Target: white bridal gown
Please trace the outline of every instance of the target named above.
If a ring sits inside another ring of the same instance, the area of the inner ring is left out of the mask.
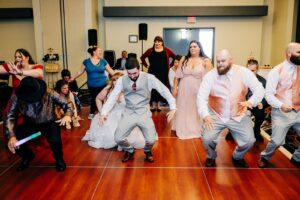
[[[124,98],[121,102],[117,102],[114,106],[113,108],[108,115],[108,117],[104,124],[102,125],[99,124],[100,119],[100,115],[99,113],[95,115],[91,122],[90,128],[86,133],[86,135],[81,139],[84,141],[88,141],[88,145],[95,148],[102,148],[107,149],[112,148],[117,146],[116,142],[114,140],[114,135],[123,112],[124,112],[125,106],[125,102]],[[131,145],[135,148],[139,149],[144,148],[145,144],[145,140],[141,131],[138,127],[135,127],[127,138],[127,139]],[[118,150],[123,150],[120,148],[118,148]]]

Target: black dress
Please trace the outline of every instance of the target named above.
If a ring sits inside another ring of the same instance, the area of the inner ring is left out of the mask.
[[[153,50],[149,58],[150,67],[149,68],[148,73],[152,74],[158,79],[167,87],[169,88],[168,75],[169,67],[168,67],[166,51],[164,50],[161,52],[157,52],[154,50]],[[150,103],[155,102],[161,101],[166,103],[166,101],[156,90],[152,90],[151,94],[151,98]]]

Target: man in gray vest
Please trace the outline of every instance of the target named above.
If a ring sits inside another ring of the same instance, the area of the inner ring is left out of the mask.
[[[173,117],[176,110],[176,103],[174,98],[166,87],[156,78],[152,75],[147,73],[141,72],[139,64],[136,58],[129,58],[126,64],[127,75],[119,78],[114,88],[101,111],[101,116],[100,120],[105,123],[109,112],[115,104],[118,95],[123,91],[126,104],[125,110],[119,123],[115,135],[115,142],[125,150],[125,153],[122,162],[126,162],[133,159],[134,149],[132,145],[128,142],[127,137],[136,126],[140,128],[144,136],[146,143],[144,149],[145,156],[145,161],[150,162],[154,161],[151,150],[156,140],[156,135],[157,135],[152,117],[152,113],[150,112],[149,103],[152,89],[156,89],[168,102],[171,110],[167,113],[168,123]]]

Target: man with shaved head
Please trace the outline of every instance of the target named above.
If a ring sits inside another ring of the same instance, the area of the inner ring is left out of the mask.
[[[250,112],[246,109],[256,106],[262,99],[264,95],[264,89],[253,73],[245,67],[233,64],[232,56],[228,50],[224,49],[217,54],[217,68],[215,68],[206,74],[202,82],[198,92],[197,99],[198,112],[203,119],[204,131],[202,141],[207,152],[207,156],[205,165],[208,167],[214,167],[217,155],[216,148],[219,134],[226,128],[228,128],[237,144],[233,154],[232,159],[234,166],[245,168],[249,167],[244,158],[244,156],[252,146],[255,141]],[[252,91],[252,95],[247,101],[246,98],[248,87]]]
[[[300,135],[300,43],[289,43],[286,49],[286,57],[285,61],[276,66],[269,72],[267,80],[266,91],[266,95],[265,97],[267,101],[272,107],[271,118],[272,116],[272,133],[271,138],[265,150],[261,153],[261,157],[258,163],[258,167],[263,168],[268,167],[268,162],[271,157],[274,153],[276,149],[280,146],[284,144],[286,135],[289,129],[292,128]],[[300,167],[300,146],[294,153],[290,161],[296,166]]]

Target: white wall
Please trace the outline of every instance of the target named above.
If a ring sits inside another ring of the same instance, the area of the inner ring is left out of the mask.
[[[163,36],[163,28],[179,28],[202,27],[215,27],[215,52],[217,52],[221,49],[226,48],[232,52],[235,62],[244,65],[251,52],[259,61],[261,54],[262,30],[263,23],[262,18],[258,17],[232,18],[197,18],[197,23],[193,24],[189,24],[186,22],[187,18],[183,17],[174,17],[170,18],[106,18],[105,23],[105,27],[106,49],[115,50],[118,58],[121,54],[123,48],[129,52],[137,53],[139,58],[141,54],[141,40],[137,43],[128,43],[128,35],[138,35],[138,23],[148,23],[148,40],[144,42],[144,51],[153,45],[153,40],[156,35]]]
[[[153,42],[153,38],[157,35],[163,35],[163,28],[215,27],[216,34],[215,47],[216,52],[222,48],[227,48],[232,52],[235,62],[243,65],[251,52],[259,60],[261,64],[269,64],[273,65],[281,61],[284,56],[284,49],[287,43],[291,41],[293,33],[294,6],[295,0],[210,0],[154,0],[150,1],[132,0],[65,0],[66,12],[66,28],[69,68],[73,74],[78,71],[83,59],[90,57],[87,53],[87,30],[91,28],[98,28],[98,44],[104,50],[114,49],[118,58],[123,49],[136,53],[140,56],[142,52],[141,47],[141,42],[135,43],[128,43],[128,35],[138,35],[138,23],[148,23],[148,40],[144,42],[144,50],[152,46]],[[13,60],[13,56],[15,49],[22,47],[28,49],[36,60],[37,57],[39,62],[41,62],[41,57],[46,54],[49,47],[54,48],[57,53],[62,54],[61,28],[59,10],[59,0],[0,0],[0,7],[33,7],[35,16],[34,23],[32,19],[22,20],[0,20],[0,60]],[[268,16],[262,17],[201,18],[197,17],[197,22],[194,24],[188,24],[185,17],[157,18],[106,18],[102,16],[102,6],[218,6],[222,5],[268,5],[269,9]],[[80,84],[85,82],[85,76],[79,79]]]
[[[215,53],[222,48],[227,48],[232,52],[235,62],[239,64],[244,64],[251,53],[259,61],[261,65],[268,64],[274,65],[283,59],[285,46],[292,40],[294,33],[293,25],[295,20],[294,9],[295,0],[240,0],[183,0],[154,0],[150,1],[130,0],[99,0],[100,3],[104,1],[103,5],[108,6],[218,6],[222,5],[226,6],[239,5],[268,5],[268,15],[263,17],[235,17],[201,18],[197,17],[197,23],[193,24],[186,24],[186,17],[173,17],[165,18],[161,17],[135,18],[116,18],[104,18],[99,21],[99,27],[103,28],[105,34],[100,36],[106,39],[104,47],[107,49],[115,50],[118,58],[123,49],[136,53],[141,56],[141,42],[137,43],[128,43],[128,35],[138,35],[138,23],[148,23],[148,40],[144,42],[144,50],[152,46],[153,42],[153,38],[157,35],[163,35],[163,28],[215,27],[216,32],[215,43]]]
[[[19,48],[23,48],[28,50],[32,56],[35,61],[36,59],[35,41],[34,34],[34,26],[33,19],[1,19],[0,22],[0,60],[3,60],[7,62],[14,60],[14,54],[15,50]],[[0,8],[31,8],[32,6],[31,0],[0,0]]]
[[[272,53],[271,61],[271,65],[274,66],[278,64],[284,60],[285,58],[285,49],[288,43],[292,41],[293,36],[293,32],[294,12],[294,0],[289,0],[283,1],[279,0],[275,0],[275,9],[273,21],[273,27],[272,44],[272,48],[271,55]]]

